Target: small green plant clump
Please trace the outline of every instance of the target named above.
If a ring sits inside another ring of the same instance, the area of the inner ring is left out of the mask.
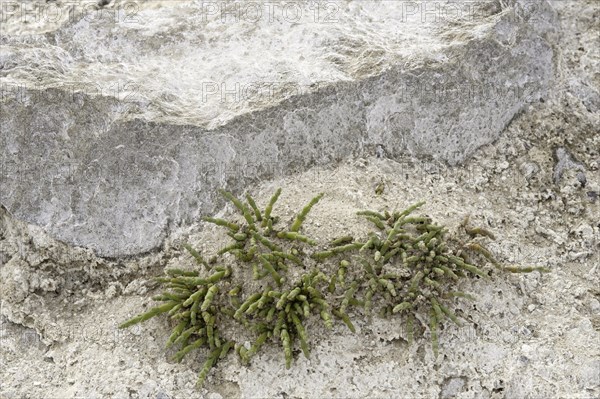
[[[461,322],[453,307],[455,298],[474,299],[471,295],[458,290],[460,280],[467,278],[491,278],[482,266],[489,262],[499,270],[515,273],[548,270],[540,267],[521,268],[501,265],[481,240],[496,238],[489,230],[470,226],[468,216],[461,225],[462,235],[449,235],[446,228],[435,223],[430,217],[413,215],[425,204],[421,201],[400,212],[358,211],[374,228],[364,240],[358,241],[349,235],[341,236],[317,251],[317,241],[301,233],[302,225],[311,209],[324,195],[318,194],[295,216],[288,227],[282,226],[280,218],[272,215],[273,208],[281,193],[279,188],[262,211],[249,194],[244,202],[224,190],[220,194],[232,203],[241,215],[240,221],[211,218],[203,219],[226,229],[233,242],[217,252],[217,257],[207,261],[189,245],[184,246],[202,268],[193,271],[174,269],[166,270],[166,275],[155,279],[166,291],[152,299],[163,303],[119,325],[122,329],[164,313],[172,321],[173,330],[165,345],[179,348],[173,358],[180,362],[191,351],[204,349],[208,354],[199,374],[198,385],[202,385],[212,367],[229,353],[236,353],[245,365],[267,342],[281,346],[286,368],[292,367],[294,349],[297,344],[307,359],[310,355],[310,341],[306,323],[312,316],[321,321],[326,329],[332,329],[336,319],[355,332],[350,314],[363,314],[370,318],[376,312],[382,317],[397,317],[405,323],[410,344],[416,331],[428,330],[434,355],[439,353],[439,326],[446,318],[460,326]],[[228,336],[227,323],[238,323],[256,336],[253,345],[245,346]],[[253,279],[257,282],[255,292],[244,288],[245,270],[251,270]],[[219,265],[219,257],[228,253],[236,258],[230,266]],[[420,320],[429,320],[419,327]]]

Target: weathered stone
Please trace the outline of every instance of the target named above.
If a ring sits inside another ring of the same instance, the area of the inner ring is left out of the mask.
[[[298,2],[287,8],[272,3],[147,1],[110,3],[102,9],[82,3],[44,2],[12,3],[2,9],[2,48],[0,58],[2,136],[0,148],[2,163],[0,202],[15,216],[42,227],[59,239],[95,250],[104,257],[134,254],[155,249],[172,227],[217,209],[216,187],[239,192],[257,180],[332,163],[348,157],[379,153],[394,159],[406,154],[431,157],[456,165],[481,146],[495,140],[510,121],[529,102],[542,96],[553,73],[553,53],[548,41],[553,36],[554,12],[546,2],[529,3],[524,1],[471,3],[381,2],[359,0],[327,3]]]

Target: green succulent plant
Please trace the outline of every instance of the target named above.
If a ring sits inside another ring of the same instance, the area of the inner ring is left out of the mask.
[[[173,345],[177,346],[181,349],[174,356],[174,360],[181,362],[186,355],[192,351],[206,346],[211,352],[199,376],[198,383],[202,384],[212,366],[216,363],[218,358],[223,358],[232,347],[234,342],[223,337],[218,326],[218,320],[222,316],[218,303],[219,285],[231,276],[231,269],[218,266],[214,268],[214,273],[207,277],[200,277],[198,272],[172,269],[166,271],[167,276],[155,279],[167,290],[161,294],[152,298],[155,301],[164,303],[121,324],[119,328],[125,328],[165,313],[176,324],[166,343],[167,348]]]
[[[288,263],[301,264],[302,247],[305,243],[310,246],[316,245],[316,241],[299,233],[302,224],[313,206],[322,198],[323,194],[316,195],[297,215],[289,229],[278,229],[279,217],[272,216],[272,210],[281,193],[281,188],[272,196],[263,213],[257,206],[254,200],[250,195],[246,195],[247,205],[229,193],[221,190],[220,193],[233,204],[244,217],[245,223],[241,224],[221,219],[205,218],[205,221],[225,227],[229,230],[227,234],[235,240],[232,244],[220,250],[218,254],[232,253],[242,262],[252,264],[255,279],[261,279],[267,276],[271,276],[274,282],[279,286],[283,285],[284,279],[282,275],[289,267]]]
[[[166,345],[179,348],[173,359],[180,361],[191,351],[204,349],[208,354],[199,374],[198,385],[202,385],[211,369],[234,348],[243,364],[247,364],[267,342],[282,346],[286,369],[292,366],[294,344],[298,343],[306,358],[310,356],[310,341],[305,322],[312,317],[319,317],[326,329],[332,329],[335,318],[341,320],[352,332],[356,331],[350,316],[360,311],[371,317],[375,309],[383,317],[404,316],[409,340],[412,344],[417,321],[428,320],[422,328],[429,330],[433,353],[437,357],[439,350],[438,329],[446,318],[461,326],[461,321],[453,308],[454,298],[475,299],[470,295],[457,289],[462,279],[490,278],[483,266],[488,263],[501,270],[514,273],[548,270],[538,267],[502,266],[481,240],[496,238],[488,230],[471,226],[467,217],[460,226],[462,233],[450,236],[446,228],[435,223],[430,217],[412,215],[425,204],[419,202],[400,212],[358,211],[375,227],[364,240],[357,241],[350,235],[340,236],[319,250],[315,250],[318,243],[300,231],[307,216],[324,194],[317,195],[294,217],[289,227],[283,227],[280,218],[272,215],[274,206],[282,192],[279,188],[262,211],[248,193],[245,203],[226,191],[219,191],[241,214],[241,221],[207,217],[205,221],[225,228],[232,241],[208,261],[189,245],[184,246],[200,266],[197,270],[168,269],[157,281],[166,291],[152,299],[163,303],[121,324],[122,329],[165,313],[174,326]],[[244,345],[227,336],[227,325],[238,323],[255,334],[254,344]],[[250,266],[257,284],[247,289],[242,272]],[[220,257],[228,253],[234,256],[232,266],[218,265]],[[289,280],[294,275],[301,276],[294,281]],[[293,267],[297,273],[288,273]]]
[[[464,243],[455,237],[449,240],[447,229],[434,223],[430,217],[412,215],[426,203],[419,202],[400,212],[380,212],[368,210],[358,212],[374,225],[376,230],[369,233],[367,242],[354,242],[350,236],[333,243],[329,249],[313,254],[313,258],[321,261],[338,255],[346,258],[340,262],[346,266],[331,277],[330,292],[335,291],[335,282],[344,281],[339,279],[351,262],[363,269],[356,281],[345,293],[341,309],[344,310],[350,304],[363,308],[365,314],[370,315],[375,302],[379,307],[379,314],[386,317],[395,314],[406,314],[406,328],[409,342],[413,341],[417,313],[426,314],[430,322],[425,327],[429,328],[433,351],[436,358],[439,352],[438,335],[439,324],[447,318],[461,326],[459,318],[452,309],[452,300],[457,297],[475,299],[470,295],[456,290],[462,278],[489,278],[488,274],[472,261],[480,258],[503,270],[516,273],[548,270],[538,267],[519,268],[502,266],[482,243],[474,240],[481,237],[495,239],[492,233],[482,228],[469,227],[468,218],[460,225],[470,240]],[[362,293],[362,299],[355,298],[358,292]]]
[[[319,283],[327,282],[328,278],[321,272],[313,271],[302,276],[300,281],[296,285],[285,291],[275,291],[268,287],[260,294],[253,295],[240,306],[234,316],[237,320],[247,316],[252,316],[257,325],[258,330],[268,337],[280,340],[284,350],[286,366],[289,370],[292,360],[292,346],[297,339],[305,356],[309,358],[309,350],[308,337],[303,321],[310,317],[312,313],[318,313],[328,330],[332,328],[333,324],[330,305],[319,287]],[[247,353],[241,348],[241,357],[248,357]]]

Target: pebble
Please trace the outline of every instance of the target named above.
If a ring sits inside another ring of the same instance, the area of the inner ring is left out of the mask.
[[[539,172],[540,168],[535,162],[524,162],[520,167],[521,172],[527,181],[528,181],[533,177]]]
[[[138,392],[141,397],[150,397],[151,393],[153,393],[157,388],[158,384],[154,380],[148,379],[142,385]]]
[[[446,380],[441,392],[440,397],[444,399],[456,397],[461,391],[462,393],[465,383],[464,377],[453,377]]]
[[[582,172],[578,172],[576,176],[577,180],[578,180],[582,187],[585,187],[587,183],[587,179],[584,173]]]
[[[587,241],[591,241],[593,237],[594,233],[594,231],[592,227],[588,224],[582,224],[575,229],[575,230],[583,239]]]
[[[117,289],[115,285],[113,284],[112,284],[106,289],[105,294],[105,296],[108,298],[112,298],[116,296],[117,294]]]
[[[582,164],[574,160],[572,156],[567,149],[561,147],[556,149],[555,154],[555,160],[556,162],[553,175],[553,179],[555,184],[559,184],[561,178],[565,170],[573,169],[583,174],[584,169]],[[578,180],[581,182],[578,175]],[[585,174],[583,177],[585,178]]]
[[[593,313],[600,313],[600,301],[599,301],[593,297],[590,301],[589,305],[590,309]]]
[[[580,388],[590,389],[595,389],[600,386],[600,360],[596,360],[588,363],[581,368],[579,374],[579,384]]]
[[[499,162],[496,169],[499,171],[502,171],[508,169],[509,165],[509,162],[505,160],[506,161]]]

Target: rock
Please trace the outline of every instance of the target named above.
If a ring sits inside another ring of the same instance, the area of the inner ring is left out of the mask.
[[[504,160],[504,161],[499,162],[496,167],[496,171],[499,172],[501,172],[509,168],[510,165],[508,161]]]
[[[595,88],[590,86],[583,81],[579,78],[571,78],[568,83],[570,92],[580,99],[589,112],[598,112],[600,109],[600,92]]]
[[[440,397],[443,399],[454,398],[458,396],[463,390],[465,386],[465,377],[452,377],[445,380]]]
[[[600,301],[594,298],[592,298],[589,302],[589,307],[591,312],[595,314],[600,314]]]
[[[156,381],[148,379],[148,380],[143,383],[138,392],[139,397],[142,398],[152,398],[154,397],[154,393],[157,389],[158,385]]]
[[[584,172],[585,172],[585,168],[581,163],[574,159],[572,155],[565,147],[560,147],[555,150],[555,165],[553,175],[554,183],[559,184],[561,178],[565,171],[572,169],[578,171],[577,178],[579,182],[582,186],[585,186],[586,180]]]
[[[588,224],[584,223],[580,225],[573,229],[573,232],[576,236],[581,238],[583,242],[587,246],[592,247],[594,242],[594,228]]]
[[[585,389],[589,389],[591,390],[600,387],[600,360],[594,360],[596,361],[591,361],[586,364],[580,369],[579,376],[579,384],[580,388]]]
[[[535,162],[525,162],[520,165],[520,170],[522,174],[525,178],[527,182],[529,182],[539,173],[540,169],[539,165]]]
[[[171,230],[223,206],[214,189],[223,188],[238,193],[255,181],[377,152],[378,144],[385,148],[385,156],[394,159],[408,154],[433,158],[453,164],[462,162],[479,147],[495,140],[512,118],[530,102],[543,96],[553,73],[552,41],[557,16],[545,0],[535,7],[524,7],[521,0],[498,3],[475,3],[466,8],[425,12],[425,2],[365,2],[354,0],[315,10],[322,3],[302,2],[278,7],[238,2],[230,9],[219,9],[225,2],[101,2],[102,7],[40,1],[10,3],[3,15],[0,66],[3,133],[0,139],[2,165],[0,201],[14,216],[41,227],[60,240],[95,250],[100,256],[115,257],[155,250]],[[53,16],[29,21],[18,7]]]

